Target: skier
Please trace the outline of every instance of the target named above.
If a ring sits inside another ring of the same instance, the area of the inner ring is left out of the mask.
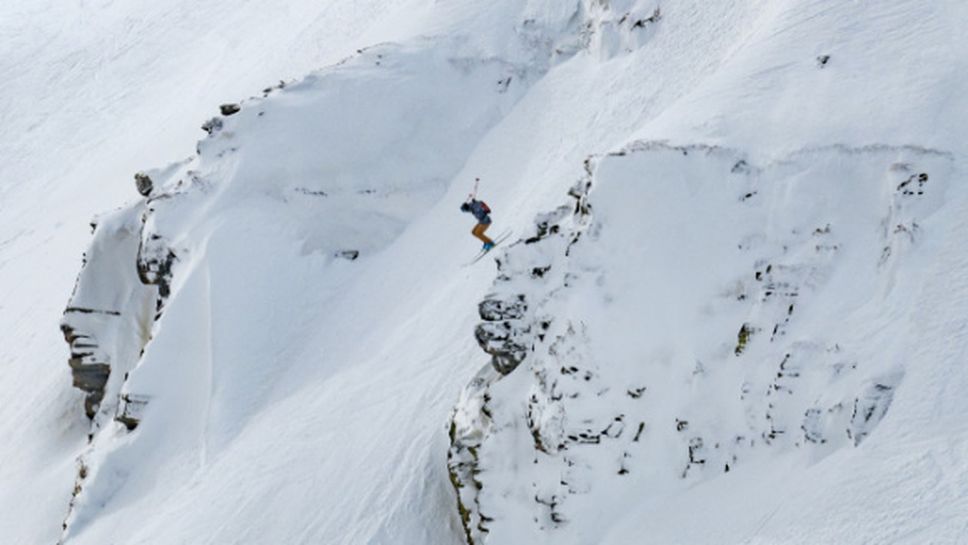
[[[468,196],[468,200],[461,204],[460,211],[471,213],[478,221],[477,225],[472,229],[471,234],[483,242],[483,251],[487,252],[495,246],[495,242],[484,234],[490,225],[492,221],[489,215],[491,210],[484,202],[476,199],[476,191],[479,178],[476,178],[474,192]]]

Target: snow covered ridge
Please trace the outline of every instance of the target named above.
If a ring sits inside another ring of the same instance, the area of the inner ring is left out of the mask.
[[[558,543],[595,543],[636,505],[636,496],[680,490],[730,471],[742,472],[764,459],[790,453],[809,463],[862,443],[889,411],[910,362],[898,356],[906,325],[883,317],[884,309],[913,312],[908,285],[929,256],[918,248],[933,231],[932,218],[942,206],[954,163],[949,153],[910,147],[874,146],[806,149],[770,164],[754,165],[740,151],[708,146],[672,146],[659,142],[641,142],[585,164],[589,175],[570,192],[573,203],[537,220],[537,234],[512,246],[498,261],[499,271],[492,293],[481,304],[477,340],[492,360],[465,389],[452,417],[449,464],[468,541],[479,544],[548,540]]]

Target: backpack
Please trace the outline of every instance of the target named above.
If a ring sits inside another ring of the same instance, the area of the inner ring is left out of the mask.
[[[482,209],[486,214],[490,214],[491,210],[489,206],[484,202],[483,201],[479,201]]]

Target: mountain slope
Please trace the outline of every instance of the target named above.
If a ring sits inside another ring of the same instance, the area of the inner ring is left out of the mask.
[[[18,461],[4,476],[5,483],[42,475],[33,491],[63,498],[21,526],[4,515],[13,537],[49,539],[66,513],[63,543],[391,543],[475,543],[957,542],[963,532],[956,517],[965,501],[964,352],[964,191],[962,67],[954,25],[965,12],[956,2],[863,4],[612,1],[532,2],[383,4],[332,19],[336,4],[292,11],[280,20],[306,29],[274,51],[325,41],[326,29],[347,23],[344,44],[362,48],[348,60],[272,89],[211,121],[195,157],[145,172],[144,197],[100,218],[65,319],[77,376],[90,381],[91,440],[85,444],[82,395],[67,392],[68,367],[39,371],[16,365],[19,389],[44,381],[39,416],[4,415],[3,427],[21,435],[29,417],[52,429],[25,443],[51,471]],[[476,249],[457,208],[477,175],[482,196],[495,211],[495,230],[512,229],[516,243],[473,267],[461,267]],[[114,178],[185,155],[164,143],[146,154],[123,148]],[[3,196],[27,215],[37,209],[33,192],[10,188]],[[290,65],[297,71],[336,58],[328,45]],[[267,13],[249,4],[224,24],[247,26]],[[3,252],[9,260],[42,235],[22,234]],[[42,312],[5,331],[37,331]],[[48,348],[11,348],[17,358],[53,352]],[[88,191],[85,198],[62,221],[94,205]],[[28,276],[30,267],[5,265],[4,274]],[[161,126],[163,117],[138,115],[146,127]],[[278,57],[266,55],[257,72],[275,67]]]
[[[59,534],[78,468],[75,458],[82,450],[90,427],[83,410],[81,392],[71,387],[70,369],[65,366],[67,352],[58,325],[90,235],[91,218],[132,198],[131,174],[153,165],[162,164],[191,155],[202,122],[216,112],[218,104],[254,94],[266,86],[338,60],[380,38],[364,37],[369,31],[380,35],[402,2],[357,2],[352,10],[336,3],[290,2],[287,9],[256,2],[231,2],[138,4],[102,2],[73,3],[13,0],[0,6],[0,39],[5,54],[0,59],[0,296],[0,363],[5,373],[0,385],[0,427],[12,448],[0,450],[0,533],[12,543],[54,542]]]

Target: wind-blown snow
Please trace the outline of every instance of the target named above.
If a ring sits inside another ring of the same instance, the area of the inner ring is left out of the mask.
[[[968,533],[968,403],[964,402],[968,285],[964,140],[965,8],[958,2],[919,3],[548,1],[474,3],[384,0],[346,5],[195,4],[74,6],[5,4],[0,37],[12,54],[3,58],[0,270],[3,383],[0,425],[11,448],[0,449],[0,533],[13,543],[426,543],[634,543],[959,543]],[[112,372],[90,428],[56,331],[93,215],[126,202],[121,210],[101,215],[64,323],[98,347],[84,362],[109,361]],[[509,375],[496,373],[474,338],[479,300],[524,295],[528,311],[509,319],[526,357]],[[457,210],[477,175],[495,218],[494,232],[512,228],[516,242],[472,267],[462,267],[476,250],[467,217]],[[199,126],[223,104],[250,96],[235,115],[220,116],[189,159]],[[137,201],[129,177],[140,169],[152,178],[152,191]],[[560,230],[531,243],[537,217]]]

